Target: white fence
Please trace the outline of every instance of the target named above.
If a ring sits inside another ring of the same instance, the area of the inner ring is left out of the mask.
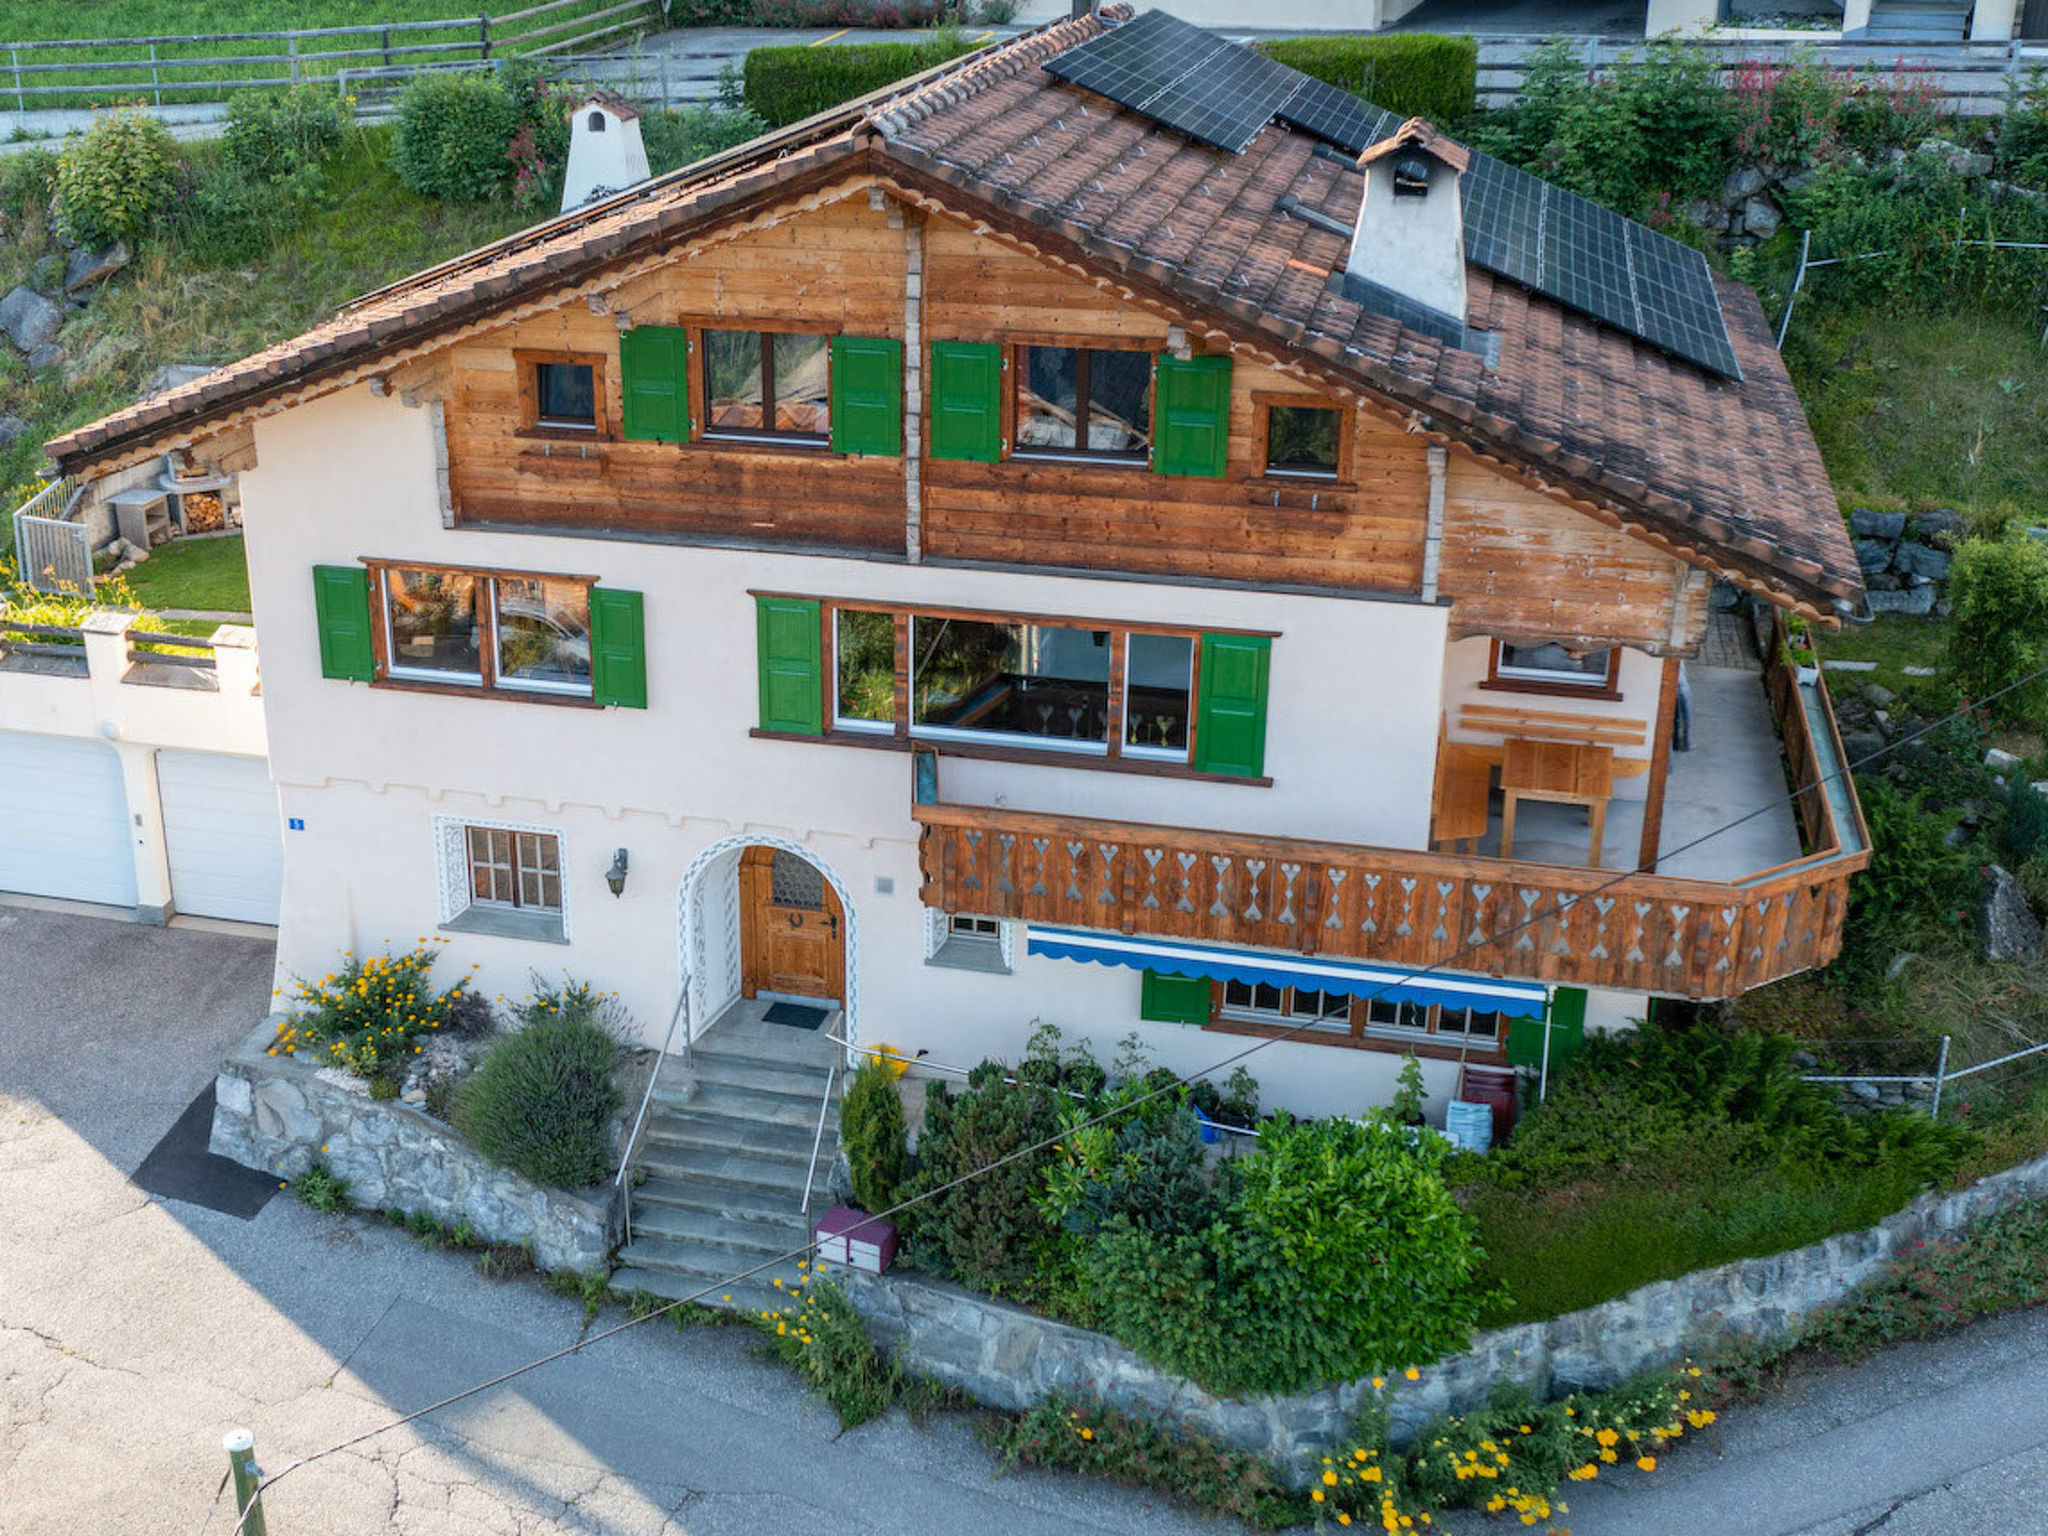
[[[12,514],[14,555],[20,580],[32,589],[47,593],[69,592],[89,596],[93,589],[92,555],[89,529],[67,518],[77,488],[68,476],[45,487]]]

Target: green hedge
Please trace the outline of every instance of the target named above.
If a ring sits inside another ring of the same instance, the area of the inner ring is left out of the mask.
[[[744,64],[744,100],[773,127],[790,124],[972,51],[979,45],[955,36],[939,35],[922,41],[816,46],[775,46],[753,49]]]
[[[1363,97],[1403,118],[1421,116],[1439,125],[1455,124],[1470,114],[1476,106],[1477,43],[1472,37],[1406,33],[1389,35],[1313,37],[1260,43],[1260,50],[1278,62]]]

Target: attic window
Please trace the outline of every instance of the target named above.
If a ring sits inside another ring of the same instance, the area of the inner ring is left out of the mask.
[[[590,132],[601,133],[607,131],[607,125],[605,117],[602,111],[594,110],[589,113],[587,121],[587,127]]]
[[[1431,166],[1427,160],[1417,155],[1408,155],[1397,160],[1393,169],[1393,192],[1397,196],[1424,198],[1428,194],[1431,172]]]

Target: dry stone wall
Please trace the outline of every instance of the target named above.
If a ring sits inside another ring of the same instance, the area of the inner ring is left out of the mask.
[[[2048,1197],[2048,1156],[1985,1178],[1963,1192],[1923,1197],[1877,1226],[1788,1252],[1695,1272],[1574,1314],[1480,1334],[1468,1352],[1423,1368],[1418,1382],[1401,1382],[1392,1403],[1394,1441],[1404,1445],[1432,1418],[1477,1407],[1501,1379],[1517,1381],[1544,1395],[1614,1386],[1637,1373],[1728,1342],[1783,1338],[1814,1312],[1830,1307],[1874,1278],[1900,1252],[2005,1207]],[[1164,1421],[1270,1460],[1304,1484],[1346,1434],[1369,1385],[1355,1382],[1299,1395],[1222,1399],[1159,1369],[1114,1341],[918,1275],[873,1276],[836,1272],[879,1340],[913,1370],[937,1378],[992,1406],[1020,1410],[1052,1394],[1099,1400],[1131,1415]]]
[[[442,1122],[403,1102],[372,1100],[360,1083],[336,1071],[266,1054],[276,1028],[270,1019],[226,1060],[217,1078],[215,1116],[209,1144],[213,1153],[293,1179],[317,1159],[349,1182],[351,1200],[362,1207],[427,1211],[449,1226],[465,1223],[484,1241],[531,1245],[541,1268],[586,1271],[604,1266],[621,1233],[618,1205],[609,1189],[581,1194],[546,1189],[487,1160]]]

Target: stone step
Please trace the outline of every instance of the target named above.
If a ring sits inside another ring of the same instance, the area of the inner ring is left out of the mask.
[[[823,1107],[827,1124],[836,1123],[838,1104],[823,1105],[821,1078],[814,1091],[806,1095],[770,1092],[718,1083],[700,1085],[686,1097],[663,1090],[656,1094],[654,1103],[660,1113],[670,1115],[703,1116],[796,1127],[815,1130]]]
[[[755,1269],[762,1259],[694,1242],[633,1238],[619,1252],[623,1271],[645,1271],[668,1276],[668,1289],[643,1284],[638,1287],[671,1297],[686,1297],[709,1286],[708,1294],[698,1298],[705,1305],[738,1305],[742,1294],[768,1298],[805,1282],[809,1271],[798,1269],[795,1261],[782,1262],[737,1279],[741,1272]],[[612,1282],[613,1288],[623,1288],[616,1273]],[[734,1304],[723,1303],[724,1295],[734,1295]],[[780,1278],[782,1287],[772,1284]],[[793,1300],[778,1304],[795,1305]]]
[[[667,1114],[649,1119],[642,1138],[642,1147],[692,1148],[721,1153],[740,1153],[766,1160],[795,1162],[801,1166],[811,1161],[813,1147],[819,1140],[813,1127],[685,1114]],[[837,1147],[836,1127],[828,1125],[817,1153],[820,1166],[827,1166]]]
[[[823,1092],[828,1072],[826,1068],[806,1063],[761,1058],[745,1054],[699,1051],[694,1054],[688,1074],[676,1073],[679,1079],[688,1077],[702,1087],[714,1084],[805,1097],[815,1104]]]
[[[696,1294],[709,1283],[709,1277],[687,1275],[664,1269],[628,1265],[615,1271],[611,1280],[611,1289],[624,1293],[638,1291],[673,1300],[694,1298],[698,1305],[736,1313],[751,1321],[758,1320],[759,1314],[787,1304],[772,1287],[757,1287],[749,1283],[715,1287],[702,1297]]]
[[[648,1168],[650,1185],[660,1178],[712,1188],[732,1188],[802,1202],[806,1164],[800,1160],[766,1159],[735,1151],[691,1145],[644,1144],[635,1165]],[[820,1167],[827,1166],[821,1153]]]
[[[725,1250],[744,1256],[745,1263],[807,1247],[808,1235],[804,1228],[756,1222],[700,1212],[649,1206],[637,1200],[633,1209],[631,1241],[654,1240],[684,1243]]]
[[[772,1225],[789,1234],[801,1235],[809,1229],[809,1219],[801,1209],[801,1193],[794,1188],[786,1195],[746,1186],[729,1184],[713,1179],[687,1179],[652,1175],[632,1191],[632,1204],[636,1215],[643,1207],[700,1213],[711,1217],[726,1217],[759,1225]]]

